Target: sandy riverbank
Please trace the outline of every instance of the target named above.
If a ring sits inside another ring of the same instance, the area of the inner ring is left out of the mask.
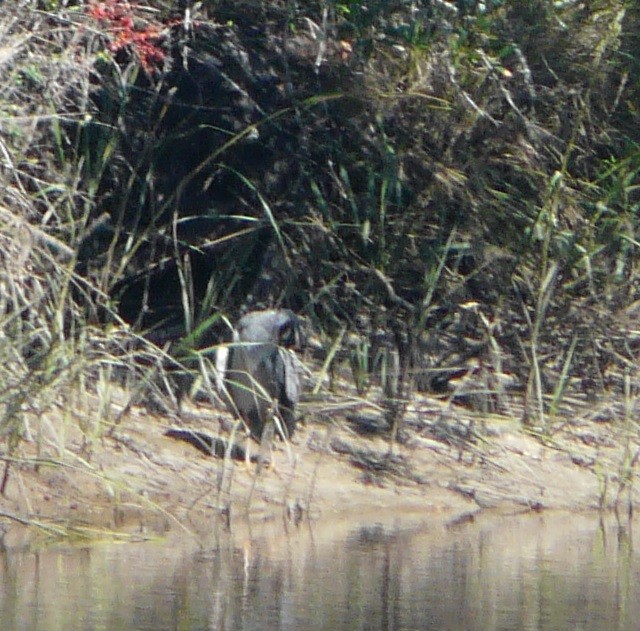
[[[177,424],[216,435],[230,420],[227,414],[204,404],[187,406],[180,419],[133,407],[110,429],[91,441],[72,424],[63,439],[60,418],[41,423],[42,435],[22,444],[19,458],[12,462],[2,504],[5,544],[10,545],[19,519],[33,525],[29,532],[42,536],[147,538],[179,530],[197,537],[214,527],[229,528],[278,522],[290,528],[303,521],[343,523],[364,523],[402,516],[411,520],[430,519],[437,515],[450,522],[490,509],[518,511],[555,509],[581,511],[617,506],[625,510],[640,499],[634,480],[640,443],[636,432],[619,420],[594,421],[593,408],[553,422],[553,432],[544,440],[525,430],[520,422],[507,415],[476,415],[427,399],[414,405],[409,420],[391,452],[389,436],[362,433],[362,424],[342,416],[328,417],[309,407],[290,447],[278,441],[269,467],[205,456],[189,444],[166,437],[164,432]],[[446,428],[471,428],[466,438],[442,432]]]

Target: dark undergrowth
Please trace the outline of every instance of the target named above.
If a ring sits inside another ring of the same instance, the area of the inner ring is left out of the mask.
[[[200,385],[209,383],[212,350],[228,333],[227,323],[248,308],[285,305],[306,317],[324,374],[331,376],[341,362],[348,365],[359,395],[382,396],[387,429],[396,437],[409,398],[417,390],[455,398],[460,377],[476,379],[481,409],[501,411],[507,385],[524,393],[524,423],[547,435],[568,395],[592,401],[605,394],[635,405],[640,334],[640,124],[640,9],[631,1],[563,2],[374,2],[144,1],[21,0],[0,22],[0,444],[8,467],[25,438],[37,441],[48,409],[64,407],[86,389],[103,393],[114,380],[132,384],[132,402],[150,395],[179,398],[198,373]],[[107,400],[86,431],[87,440],[110,429]]]

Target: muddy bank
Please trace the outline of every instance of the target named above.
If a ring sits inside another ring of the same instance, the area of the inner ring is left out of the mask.
[[[31,537],[94,537],[150,538],[180,531],[198,538],[214,529],[261,528],[268,524],[293,528],[304,522],[341,524],[374,523],[387,519],[423,520],[437,517],[451,523],[491,508],[516,512],[558,509],[580,511],[614,508],[625,510],[640,499],[635,479],[640,443],[635,430],[616,419],[598,423],[593,406],[553,421],[553,432],[545,438],[526,431],[513,416],[477,415],[428,399],[414,402],[399,441],[391,446],[389,436],[365,432],[372,410],[360,409],[347,417],[322,415],[317,404],[307,404],[304,418],[291,445],[275,444],[269,467],[206,456],[188,444],[165,436],[168,427],[187,427],[223,437],[232,420],[227,414],[206,404],[186,406],[179,419],[135,407],[93,439],[79,431],[80,424],[53,417],[40,424],[40,434],[24,442],[10,465],[0,518],[7,545],[20,541],[24,533],[16,534],[15,525],[30,524]],[[88,399],[71,414],[86,414],[92,403]],[[257,443],[247,443],[250,455],[258,452]]]

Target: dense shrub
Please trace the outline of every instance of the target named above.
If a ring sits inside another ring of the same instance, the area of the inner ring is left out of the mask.
[[[344,329],[357,334],[359,352],[376,354],[379,343],[399,351],[400,395],[415,386],[434,387],[476,356],[495,370],[511,370],[542,404],[546,392],[560,392],[573,379],[581,388],[622,387],[623,371],[637,362],[637,340],[628,334],[628,307],[638,300],[638,171],[640,159],[636,104],[639,90],[638,8],[626,2],[359,2],[305,3],[277,2],[110,2],[48,4],[46,12],[27,2],[0,26],[9,56],[1,61],[5,78],[1,92],[2,205],[75,253],[68,270],[76,279],[70,318],[86,318],[88,301],[98,322],[125,320],[160,341],[184,338],[200,349],[217,341],[219,316],[262,304],[283,304],[307,314],[328,344]]]

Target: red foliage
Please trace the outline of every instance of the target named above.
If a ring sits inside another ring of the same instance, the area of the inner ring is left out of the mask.
[[[88,15],[100,21],[105,27],[111,39],[109,50],[114,53],[127,49],[133,52],[138,58],[143,69],[149,74],[153,74],[165,58],[165,53],[159,45],[161,40],[161,25],[136,19],[133,7],[127,0],[105,0],[98,2],[93,2],[88,8]]]

